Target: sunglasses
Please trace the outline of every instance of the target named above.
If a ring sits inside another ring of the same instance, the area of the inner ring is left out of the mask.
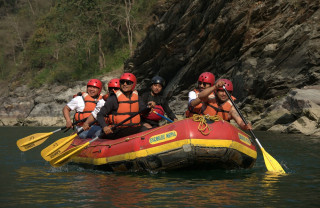
[[[120,84],[122,84],[122,85],[126,83],[127,85],[131,85],[134,83],[132,81],[128,80],[120,80]]]
[[[198,84],[199,86],[203,84],[203,86],[210,85],[210,83],[200,82],[199,80]]]
[[[116,91],[120,89],[116,87],[109,87],[108,90],[110,91],[115,90]]]

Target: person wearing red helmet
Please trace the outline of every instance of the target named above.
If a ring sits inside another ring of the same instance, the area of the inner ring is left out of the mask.
[[[151,80],[151,91],[148,91],[144,93],[141,97],[143,101],[143,102],[148,104],[148,106],[152,108],[152,110],[148,115],[144,116],[142,116],[142,121],[143,125],[149,129],[154,128],[159,126],[159,122],[163,118],[161,117],[152,111],[155,111],[163,116],[165,112],[171,120],[175,121],[179,120],[177,118],[170,108],[167,101],[166,100],[162,95],[162,90],[165,86],[165,81],[162,77],[158,76],[154,76]]]
[[[142,110],[146,113],[150,111],[140,97],[135,89],[136,83],[136,77],[131,73],[123,73],[120,78],[120,89],[114,94],[110,95],[106,102],[97,115],[97,120],[102,128],[103,134],[99,137],[106,139],[113,139],[122,137],[136,133],[146,130],[141,124],[141,119],[139,114],[133,117],[129,120],[117,128],[117,130],[113,133],[112,127],[115,125],[120,123],[131,116],[131,115],[141,111]]]
[[[63,114],[66,121],[66,125],[67,129],[72,127],[72,123],[70,115],[70,112],[74,110],[76,112],[74,116],[74,120],[79,121],[87,118],[95,108],[98,102],[98,101],[102,99],[102,95],[100,94],[102,89],[102,83],[100,80],[96,79],[90,79],[87,84],[87,89],[85,93],[80,93],[80,95],[73,98],[63,109]],[[94,132],[96,132],[98,126],[90,129],[90,131],[84,131],[78,135],[80,138],[84,138],[93,136]],[[83,124],[83,122],[81,122],[77,124],[77,129],[79,129]]]
[[[115,79],[111,79],[108,83],[108,94],[107,94],[102,97],[104,98],[99,100],[95,108],[92,112],[91,114],[84,123],[82,127],[83,127],[84,130],[89,130],[90,128],[90,123],[94,122],[94,120],[96,120],[98,112],[99,112],[102,106],[104,106],[105,102],[111,94],[115,94],[120,88],[120,79],[118,78],[113,78]],[[101,132],[101,126],[100,129],[94,134],[98,136],[99,136]]]
[[[189,92],[188,97],[188,108],[186,112],[186,118],[194,116],[192,115],[195,114],[201,114],[202,104],[201,100],[198,98],[198,94],[205,89],[210,87],[214,85],[215,81],[215,76],[210,72],[204,72],[199,76],[198,81],[198,87],[192,91]],[[215,97],[214,96],[213,92],[210,96],[213,97]]]
[[[222,119],[230,122],[231,119],[234,119],[237,124],[244,130],[252,129],[252,127],[250,123],[247,125],[244,123],[240,116],[237,112],[235,108],[232,104],[223,88],[224,85],[226,89],[231,95],[233,92],[233,85],[231,81],[227,79],[219,79],[214,86],[208,88],[199,93],[199,99],[201,99],[204,103],[204,105],[202,109],[203,114],[212,116],[216,115],[222,118]],[[213,92],[214,92],[215,96],[215,98],[211,99],[207,97]],[[236,100],[236,98],[232,96],[231,96],[233,100]]]

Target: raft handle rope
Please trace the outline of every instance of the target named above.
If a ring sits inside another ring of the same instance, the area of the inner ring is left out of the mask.
[[[153,130],[142,135],[140,135],[133,137],[128,137],[123,140],[120,141],[112,144],[109,144],[105,145],[107,144],[102,145],[100,144],[94,145],[90,145],[90,147],[103,146],[107,146],[108,148],[112,148],[110,147],[121,143],[127,142],[134,139],[139,138],[145,138],[146,135],[153,133],[153,132],[158,130],[169,125],[169,124],[156,128],[153,129]]]
[[[203,115],[194,114],[192,118],[194,120],[192,121],[200,122],[198,128],[198,129],[202,134],[206,136],[209,135],[211,130],[207,123],[207,120],[214,121],[218,121],[223,120],[222,118],[216,115],[215,116]],[[153,130],[146,133],[142,135],[140,135],[133,137],[128,137],[118,142],[112,144],[104,145],[99,144],[95,145],[90,145],[90,147],[103,146],[107,146],[109,149],[112,146],[138,138],[144,138],[149,134],[153,133],[153,132],[165,127],[170,124],[167,124],[160,127],[156,128],[153,129]],[[208,129],[208,132],[206,132],[206,129]]]
[[[216,115],[215,116],[203,115],[194,114],[192,118],[193,121],[198,122],[199,122],[198,129],[202,134],[206,136],[210,134],[211,130],[207,123],[208,120],[213,121],[218,121],[223,120],[222,118]],[[207,133],[206,131],[207,129]]]

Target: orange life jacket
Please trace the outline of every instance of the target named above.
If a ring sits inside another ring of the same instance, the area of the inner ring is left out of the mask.
[[[103,97],[104,101],[106,101],[108,99],[109,95],[110,94],[105,94]]]
[[[77,121],[81,120],[90,116],[91,113],[95,108],[99,100],[102,99],[102,95],[98,95],[100,96],[96,99],[95,99],[88,95],[88,93],[82,93],[82,97],[84,101],[85,105],[83,112],[76,112],[74,116],[74,119]],[[81,126],[84,124],[82,123],[84,122],[76,124],[79,126]]]
[[[185,112],[186,116],[186,118],[192,117],[194,115],[192,114],[197,114],[201,115],[202,113],[202,108],[203,104],[201,101],[201,103],[194,107],[190,106],[188,106],[188,110]],[[201,93],[196,89],[193,90],[196,94],[198,98],[198,94]],[[209,96],[209,97],[214,98],[214,94],[212,92]]]
[[[220,105],[219,106],[216,100],[217,99],[210,99],[206,104],[206,106],[203,112],[204,115],[208,115],[212,116],[217,115],[223,119],[223,120],[230,121],[229,114],[230,111],[232,106],[232,102],[228,99],[227,101]],[[231,96],[233,100],[236,100],[236,98],[232,96]]]
[[[133,91],[130,97],[129,98],[124,95],[121,91],[122,90],[119,90],[115,93],[117,98],[119,105],[117,112],[109,115],[109,123],[114,125],[119,123],[136,113],[139,112],[138,93],[137,91]],[[121,127],[140,126],[140,115],[136,115],[136,116],[132,118],[126,122],[121,126],[118,127]]]

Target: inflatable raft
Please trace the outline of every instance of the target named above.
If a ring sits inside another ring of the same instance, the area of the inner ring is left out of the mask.
[[[107,171],[128,171],[132,172],[141,171],[158,171],[181,170],[216,169],[230,169],[251,168],[255,163],[257,156],[256,148],[247,134],[229,123],[221,120],[215,121],[210,120],[196,121],[191,118],[171,123],[160,127],[136,134],[127,137],[114,140],[98,139],[85,148],[76,156],[72,158],[72,162],[84,166]],[[76,138],[69,148],[89,142],[91,139],[84,139]]]

